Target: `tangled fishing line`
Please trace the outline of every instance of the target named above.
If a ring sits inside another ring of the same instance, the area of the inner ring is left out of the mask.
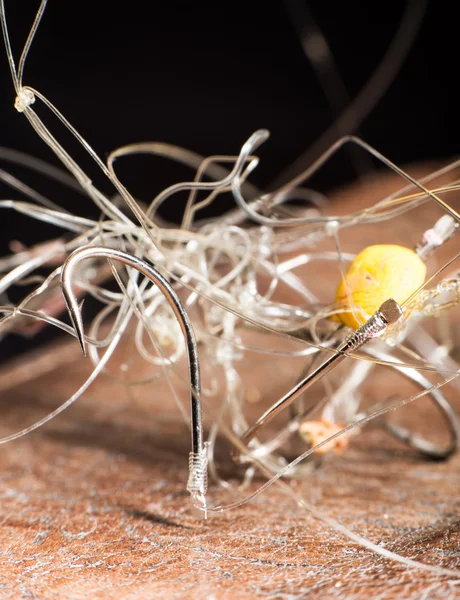
[[[277,482],[294,501],[351,539],[388,558],[437,573],[458,577],[459,572],[406,559],[368,541],[311,507],[285,480],[309,476],[314,455],[343,451],[351,434],[358,434],[366,423],[426,395],[443,415],[448,443],[440,446],[400,426],[383,422],[389,432],[427,457],[444,460],[458,448],[460,425],[441,388],[448,383],[458,389],[459,367],[451,356],[455,346],[446,337],[446,324],[460,303],[460,279],[454,242],[460,217],[448,199],[460,186],[452,174],[460,164],[459,160],[417,181],[358,138],[348,136],[329,146],[300,176],[266,195],[248,180],[259,161],[256,152],[270,134],[258,129],[235,156],[203,156],[165,143],[138,143],[116,149],[104,163],[61,113],[39,90],[23,85],[24,65],[47,2],[43,0],[17,65],[11,49],[4,4],[0,0],[1,22],[16,95],[15,105],[73,176],[20,153],[2,149],[0,159],[36,170],[91,198],[101,214],[97,220],[70,213],[3,170],[0,178],[29,200],[1,199],[0,206],[54,226],[65,234],[33,248],[23,248],[0,260],[0,293],[5,300],[14,285],[37,285],[17,306],[5,301],[1,308],[1,335],[21,330],[30,320],[50,325],[78,338],[94,369],[83,385],[52,414],[18,432],[0,439],[0,443],[10,442],[40,427],[72,404],[100,374],[112,375],[107,364],[127,331],[132,333],[137,356],[125,363],[127,370],[138,359],[150,364],[152,384],[165,380],[192,434],[187,488],[195,506],[205,512],[220,512],[244,504]],[[358,145],[405,180],[403,188],[373,205],[346,215],[333,215],[329,200],[321,193],[308,187],[308,180],[345,144]],[[165,157],[191,167],[195,176],[188,182],[175,184],[162,191],[146,207],[137,201],[116,175],[116,161],[139,153]],[[253,412],[261,390],[246,384],[240,370],[249,354],[301,365],[296,384],[251,424],[247,412]],[[116,190],[111,197],[101,192],[49,130],[35,109],[39,103],[64,124],[95,162]],[[366,404],[363,386],[380,365],[416,386],[417,392],[402,399],[391,398],[372,406]],[[413,218],[412,246],[398,245],[398,218],[426,210],[431,226],[417,230],[419,219]],[[220,473],[214,447],[223,438],[228,443],[239,478],[227,479]],[[232,194],[237,208],[217,219],[199,219],[199,212],[224,194]],[[188,196],[179,226],[159,217],[159,208],[180,193]],[[89,325],[83,326],[80,302],[85,297],[93,297],[103,306]],[[190,410],[183,403],[178,384],[185,382],[180,365],[187,358]],[[237,499],[226,504],[212,498],[223,488]],[[363,230],[370,231],[373,245],[356,249]],[[256,491],[243,495],[251,483],[262,476],[268,479]],[[71,319],[70,325],[59,319],[67,304]],[[216,485],[212,495],[208,493],[208,472]],[[115,292],[109,283],[114,277],[119,287]],[[205,372],[206,386],[201,383],[201,371]],[[442,246],[444,260],[436,258]],[[203,420],[209,433],[205,442]]]

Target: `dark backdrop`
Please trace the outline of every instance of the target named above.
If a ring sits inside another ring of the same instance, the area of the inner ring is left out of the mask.
[[[42,91],[63,113],[102,157],[119,145],[136,141],[161,140],[189,148],[203,154],[235,153],[255,129],[266,126],[273,135],[260,152],[262,161],[252,178],[259,186],[268,186],[331,125],[335,117],[314,69],[307,59],[284,1],[234,0],[230,2],[131,1],[117,3],[108,0],[50,1],[28,61],[23,82]],[[398,164],[433,158],[448,158],[458,153],[457,25],[448,3],[431,1],[410,54],[390,87],[358,129],[361,136]],[[327,39],[349,96],[354,97],[376,68],[397,29],[405,9],[404,2],[338,2],[311,0],[307,7]],[[0,51],[0,143],[59,164],[23,117],[13,109],[14,93],[2,47]],[[165,185],[191,176],[185,169],[150,159],[126,162],[120,174],[136,196],[147,201]],[[17,238],[28,244],[53,234],[53,230],[7,211],[0,213],[1,254],[6,253],[9,241]],[[11,35],[17,57],[38,4],[31,0],[6,0]],[[50,183],[11,167],[12,171],[60,203],[83,214],[93,211],[90,203]],[[99,173],[52,116],[38,106],[39,113],[103,189],[110,190]],[[321,184],[330,188],[355,176],[346,157],[327,171]],[[305,6],[301,0],[294,4],[296,25],[309,24]],[[7,187],[0,183],[0,198],[17,197]],[[340,94],[333,94],[333,100],[340,105]],[[174,217],[173,209],[166,216]]]

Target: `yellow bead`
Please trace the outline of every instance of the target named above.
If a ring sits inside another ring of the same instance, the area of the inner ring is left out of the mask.
[[[337,315],[338,320],[353,329],[357,329],[375,312],[386,299],[392,298],[400,304],[409,298],[424,282],[426,275],[426,267],[424,263],[415,252],[407,248],[396,245],[376,245],[365,248],[354,260],[346,273],[346,283],[343,279],[336,293],[336,304],[345,311]],[[356,309],[354,314],[351,309],[353,305]],[[347,287],[352,299],[348,298]]]
[[[310,447],[314,447],[340,431],[344,428],[344,425],[332,423],[324,419],[317,421],[305,421],[300,425],[299,432],[300,436]],[[347,436],[343,435],[332,440],[315,451],[319,454],[323,454],[332,450],[339,454],[345,449],[348,444]]]

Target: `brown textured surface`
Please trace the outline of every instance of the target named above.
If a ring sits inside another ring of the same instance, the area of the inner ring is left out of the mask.
[[[297,506],[275,486],[250,504],[202,522],[191,511],[185,488],[189,437],[165,388],[151,385],[127,389],[105,377],[99,379],[71,409],[34,434],[0,448],[0,598],[79,599],[230,598],[329,598],[428,599],[457,597],[457,581],[406,568],[383,559],[350,542]],[[395,444],[379,429],[371,429],[354,439],[352,445],[341,457],[331,457],[306,482],[292,484],[309,502],[361,535],[407,557],[451,568],[460,566],[459,489],[459,456],[443,464],[429,462]],[[0,369],[1,413],[0,435],[5,435],[42,416],[70,395],[89,371],[87,362],[80,358],[78,344],[71,339]],[[259,362],[251,365],[253,380],[261,382],[263,395],[276,397],[299,367],[293,364],[276,385],[266,377],[266,364]],[[370,390],[381,398],[394,392],[395,382],[384,369]],[[421,426],[430,421],[428,403],[404,411]],[[224,496],[211,485],[211,495],[223,500]],[[372,188],[360,197],[368,205]]]

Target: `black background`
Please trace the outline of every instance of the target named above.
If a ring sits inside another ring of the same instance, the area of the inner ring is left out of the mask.
[[[26,66],[24,84],[37,88],[57,106],[103,159],[116,146],[137,141],[158,140],[180,145],[205,155],[235,153],[254,130],[261,127],[270,129],[272,136],[260,151],[261,162],[251,179],[261,187],[269,185],[332,124],[336,115],[331,110],[314,69],[306,58],[284,1],[185,2],[133,0],[121,3],[105,0],[50,0]],[[359,135],[400,166],[418,160],[453,157],[458,151],[458,27],[449,3],[431,1],[407,60],[383,98],[359,128]],[[309,7],[328,42],[350,98],[354,97],[372,74],[387,49],[405,10],[404,2],[338,2],[310,0]],[[59,164],[27,122],[13,107],[15,95],[2,47],[0,51],[0,143]],[[166,161],[143,158],[126,162],[121,171],[122,179],[139,199],[149,200],[165,185],[190,177],[190,172]],[[55,230],[4,210],[0,215],[0,248],[3,255],[14,238],[28,244],[55,234]],[[29,0],[5,0],[13,48],[17,58],[39,2]],[[57,202],[81,214],[95,214],[89,201],[16,168],[1,164]],[[99,186],[110,193],[111,188],[54,117],[36,103],[37,110],[51,130],[76,157]],[[344,159],[329,169],[321,184],[328,189],[355,177],[349,163]],[[0,182],[0,198],[20,197]],[[176,209],[170,207],[168,217],[174,218]]]

